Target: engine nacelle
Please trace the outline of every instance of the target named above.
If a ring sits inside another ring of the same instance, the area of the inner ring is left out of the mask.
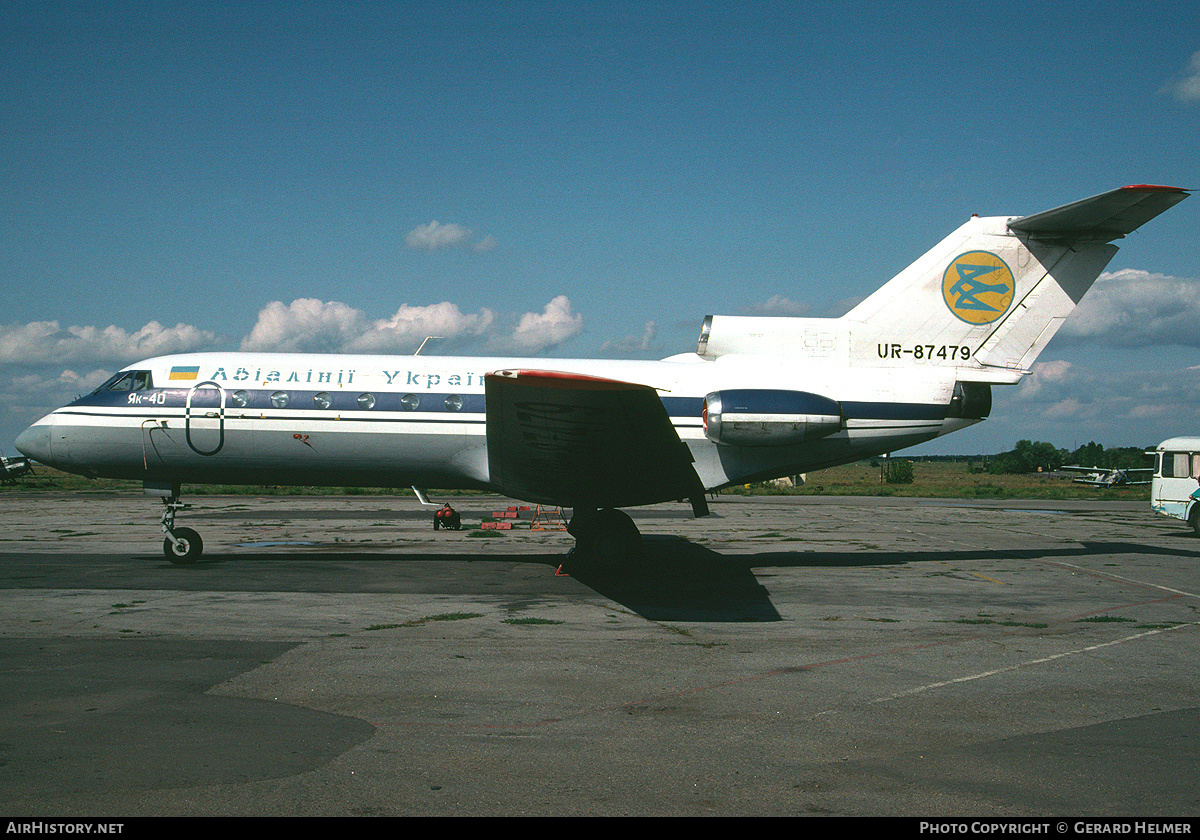
[[[947,415],[952,418],[981,419],[988,417],[992,406],[992,397],[990,385],[986,383],[972,382],[956,382]]]
[[[704,402],[704,426],[707,437],[714,443],[743,446],[782,446],[795,444],[829,435],[842,430],[844,419],[839,403],[829,398],[807,392],[759,389],[737,389],[709,393]]]

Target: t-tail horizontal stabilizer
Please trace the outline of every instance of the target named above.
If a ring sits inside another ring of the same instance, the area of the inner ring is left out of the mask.
[[[1149,185],[1130,185],[1057,208],[1010,221],[1008,225],[1010,230],[1039,238],[1085,239],[1106,242],[1123,237],[1188,197],[1189,191],[1172,187]]]

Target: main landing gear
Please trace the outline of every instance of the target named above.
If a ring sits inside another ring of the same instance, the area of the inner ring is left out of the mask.
[[[575,510],[566,530],[576,539],[576,544],[570,553],[568,562],[582,562],[610,568],[616,568],[637,563],[644,557],[641,535],[629,515],[617,509],[592,509],[580,508]]]
[[[185,527],[176,528],[174,522],[176,513],[188,506],[180,501],[180,492],[178,486],[173,486],[162,498],[165,507],[161,520],[162,530],[165,536],[163,544],[164,553],[171,562],[180,565],[192,564],[202,555],[203,543],[200,536],[195,530]],[[151,492],[149,486],[146,492]]]

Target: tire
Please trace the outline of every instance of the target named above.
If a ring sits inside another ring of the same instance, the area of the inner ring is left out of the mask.
[[[622,511],[614,509],[604,509],[589,514],[580,522],[575,534],[579,551],[588,562],[611,569],[625,568],[638,564],[643,558],[641,535],[630,517]]]
[[[171,532],[178,542],[174,542],[169,538],[164,539],[164,553],[171,562],[178,565],[184,565],[193,563],[201,556],[203,549],[203,543],[201,537],[195,530],[188,528],[177,528]]]

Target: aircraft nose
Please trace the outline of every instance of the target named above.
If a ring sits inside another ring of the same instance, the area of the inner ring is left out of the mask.
[[[48,464],[52,462],[51,447],[51,427],[47,425],[34,425],[19,434],[15,442],[16,448],[24,455],[35,461]]]

